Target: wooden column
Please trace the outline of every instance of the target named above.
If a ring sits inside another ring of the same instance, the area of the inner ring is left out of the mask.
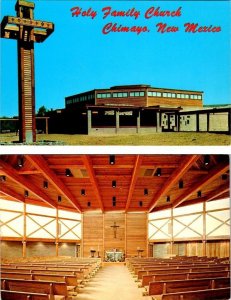
[[[87,110],[87,119],[88,131],[88,135],[91,131],[92,125],[92,114],[91,110]]]
[[[48,118],[46,118],[46,126],[45,133],[48,134],[49,133],[48,126]]]
[[[228,132],[230,135],[231,131],[231,114],[230,110],[226,113],[228,113]]]
[[[156,132],[161,132],[161,113],[160,112],[156,112]]]
[[[84,226],[84,216],[82,212],[81,214],[81,241],[80,256],[83,257],[84,255],[84,250],[83,252],[84,248],[84,241],[83,243],[84,239],[84,228],[83,230]]]
[[[22,249],[22,255],[24,259],[26,256],[26,204],[24,201],[23,210],[23,234]]]
[[[59,229],[58,214],[58,209],[56,209],[56,239],[55,243],[56,249],[56,256],[60,255],[59,254]]]
[[[119,110],[115,111],[116,115],[116,133],[120,132],[119,131],[120,124],[119,115],[119,111],[117,111]]]
[[[171,239],[170,246],[170,254],[172,257],[173,253],[173,246],[174,242],[173,231],[173,208],[171,208],[171,215],[170,230]]]
[[[105,213],[102,214],[103,220],[103,228],[102,232],[103,238],[102,242],[103,246],[102,253],[103,251],[102,256],[103,261],[105,257]]]
[[[199,113],[196,113],[196,132],[199,132],[200,125],[199,122]]]
[[[137,120],[137,133],[141,132],[140,131],[140,110],[138,111]]]
[[[148,213],[146,213],[146,257],[149,257],[149,244],[148,231],[149,221],[148,217]]]
[[[207,113],[207,132],[211,131],[210,130],[210,113]]]
[[[177,113],[177,120],[178,118],[177,123],[177,131],[180,132],[180,115],[181,114]]]
[[[203,237],[202,244],[203,242],[202,249],[203,256],[206,256],[206,202],[203,202]]]
[[[124,250],[125,254],[124,252],[125,256],[126,259],[127,255],[127,213],[125,213],[125,232],[124,230],[125,234],[125,239]]]

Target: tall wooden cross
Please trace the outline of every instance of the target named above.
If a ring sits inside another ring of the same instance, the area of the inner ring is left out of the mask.
[[[19,141],[22,142],[31,143],[36,141],[35,103],[35,92],[34,59],[34,42],[43,42],[54,30],[54,24],[46,21],[34,20],[34,3],[23,0],[17,0],[15,8],[17,16],[5,16],[2,21],[1,26],[1,38],[16,39],[18,47],[18,81],[19,115]]]
[[[113,228],[114,232],[114,238],[116,238],[117,228],[121,226],[116,225],[116,222],[114,222],[114,225],[110,226]]]

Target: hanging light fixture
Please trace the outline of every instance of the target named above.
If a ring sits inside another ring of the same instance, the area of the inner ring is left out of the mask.
[[[144,195],[148,195],[148,189],[146,187],[144,190]]]
[[[115,188],[116,188],[116,180],[113,180],[112,183],[112,187]]]
[[[156,172],[156,176],[160,177],[161,175],[161,168],[157,168]]]
[[[179,189],[182,189],[184,185],[183,180],[180,180],[179,183]]]
[[[61,202],[62,200],[62,198],[59,194],[58,198],[58,202]]]
[[[71,170],[70,169],[66,169],[65,172],[66,177],[71,177],[72,175]]]
[[[48,187],[48,182],[46,181],[43,182],[43,186],[46,190]]]
[[[197,196],[198,198],[202,197],[202,192],[200,191],[197,192]]]
[[[26,190],[25,189],[24,196],[27,198],[29,196],[29,192]]]
[[[87,206],[90,207],[91,206],[91,202],[89,202],[91,201],[87,202]]]
[[[115,155],[110,155],[109,158],[109,163],[110,165],[114,165],[115,163]]]
[[[170,202],[170,196],[167,196],[166,198],[166,202]]]
[[[207,166],[210,162],[210,156],[209,155],[205,155],[204,158],[204,165]]]
[[[142,207],[143,205],[143,201],[139,201],[139,206]]]
[[[84,196],[86,195],[86,193],[85,189],[81,189],[81,195]]]
[[[1,182],[5,182],[6,181],[6,177],[7,176],[4,175],[0,176],[0,180]]]
[[[112,198],[112,204],[114,208],[116,205],[116,197],[114,195]]]
[[[23,156],[18,156],[17,161],[18,167],[21,167],[19,168],[23,167],[24,163],[24,161]]]

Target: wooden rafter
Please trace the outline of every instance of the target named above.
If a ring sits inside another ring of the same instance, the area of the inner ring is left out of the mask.
[[[175,183],[185,174],[198,159],[199,157],[199,155],[189,155],[191,156],[186,156],[183,160],[183,161],[180,165],[171,175],[165,182],[158,192],[154,195],[153,199],[149,208],[149,212],[151,212],[155,207],[156,206],[159,199],[172,188]]]
[[[81,209],[79,204],[76,199],[69,190],[60,178],[58,178],[56,174],[49,168],[49,166],[44,158],[40,155],[25,155],[26,158],[35,166],[37,170],[39,170],[48,181],[58,190],[60,194],[67,198],[78,211],[81,212]]]
[[[131,201],[132,197],[135,187],[135,186],[139,173],[142,161],[142,157],[139,155],[138,154],[136,160],[135,165],[133,171],[132,177],[129,190],[128,197],[126,204],[125,211],[127,212],[129,208]]]
[[[214,199],[215,198],[216,198],[229,191],[230,187],[229,188],[229,183],[224,185],[223,185],[219,187],[219,188],[214,191],[210,192],[205,198],[204,200],[206,201],[210,201]]]
[[[229,169],[229,164],[228,162],[226,163],[222,163],[213,168],[210,173],[203,178],[203,179],[198,181],[189,188],[172,203],[174,204],[172,204],[174,208],[178,206],[183,202],[189,198],[191,194],[199,190],[204,186],[207,185],[218,177],[222,175],[224,173]]]
[[[25,198],[21,195],[16,192],[3,184],[1,184],[0,189],[1,193],[5,194],[5,195],[9,196],[13,199],[21,202],[25,202]]]
[[[2,173],[3,173],[8,177],[15,182],[20,186],[29,191],[38,197],[38,198],[47,203],[51,206],[56,208],[56,204],[39,188],[33,184],[22,175],[19,175],[15,169],[12,166],[0,159],[0,167],[2,167],[1,172]]]
[[[84,155],[83,154],[82,159],[83,161],[89,176],[90,180],[91,183],[96,197],[102,211],[103,213],[104,211],[104,207],[99,190],[98,184],[97,181],[93,167],[92,163],[89,157],[90,156]]]

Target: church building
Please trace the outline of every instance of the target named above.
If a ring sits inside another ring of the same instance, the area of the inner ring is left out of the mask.
[[[2,299],[54,299],[80,299],[119,299],[117,293],[121,293],[121,299],[149,300],[157,296],[161,299],[216,299],[229,299],[230,211],[229,157],[225,155],[131,155],[88,155],[29,154],[25,155],[0,155],[1,264]],[[167,289],[161,286],[164,284],[175,287]]]
[[[229,132],[230,108],[207,108],[203,107],[203,91],[184,90],[152,87],[149,85],[139,84],[141,85],[126,85],[116,86],[106,89],[96,89],[66,97],[65,100],[65,109],[59,109],[50,113],[49,128],[49,132],[78,133],[85,133],[90,135],[105,134],[125,134],[152,133],[168,131],[188,131]]]

